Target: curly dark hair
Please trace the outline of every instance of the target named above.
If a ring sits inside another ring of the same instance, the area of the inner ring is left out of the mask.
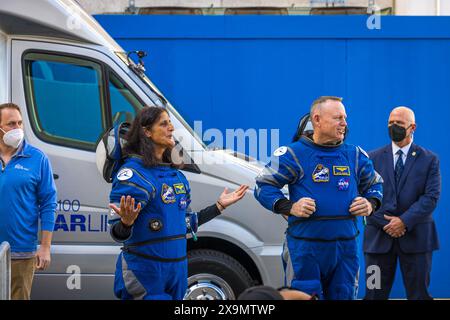
[[[136,155],[141,156],[145,167],[151,167],[161,164],[161,161],[158,160],[155,155],[155,147],[153,141],[145,135],[144,130],[145,127],[150,128],[158,121],[163,112],[169,113],[166,109],[161,107],[146,106],[137,114],[126,137],[127,142],[124,147],[124,156]],[[172,148],[167,148],[163,154],[162,163],[170,164],[171,166],[178,167],[173,163],[171,155]]]

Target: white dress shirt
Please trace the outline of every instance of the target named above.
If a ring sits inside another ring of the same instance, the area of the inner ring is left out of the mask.
[[[405,164],[409,150],[412,144],[412,140],[409,144],[401,148],[398,146],[393,142],[392,143],[392,148],[394,163],[393,161],[394,169],[396,164],[396,163],[399,156],[396,153],[401,149],[403,153],[402,156],[402,160],[404,165]]]

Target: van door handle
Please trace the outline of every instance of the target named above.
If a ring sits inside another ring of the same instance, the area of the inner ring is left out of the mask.
[[[53,174],[53,176],[54,180],[55,180],[59,179],[59,175],[57,174]]]

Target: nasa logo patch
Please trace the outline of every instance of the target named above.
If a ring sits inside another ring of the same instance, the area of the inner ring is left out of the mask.
[[[181,197],[179,204],[179,208],[182,210],[186,209],[188,205],[187,202],[187,200],[185,196]]]
[[[349,178],[343,178],[339,179],[337,184],[339,192],[340,191],[345,191],[349,189]]]
[[[118,174],[117,175],[117,179],[120,181],[124,181],[130,179],[133,175],[133,171],[130,169],[125,168],[125,169],[120,170]]]
[[[321,164],[317,164],[312,175],[312,178],[314,182],[329,182],[329,169]]]

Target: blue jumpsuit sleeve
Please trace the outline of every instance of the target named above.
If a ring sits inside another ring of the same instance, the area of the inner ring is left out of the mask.
[[[113,180],[112,187],[110,194],[110,203],[114,203],[118,206],[120,203],[121,196],[130,196],[135,199],[136,206],[140,202],[143,209],[154,197],[156,190],[153,184],[147,179],[135,168],[123,167],[121,169]],[[111,225],[120,220],[120,218],[112,209],[107,223]]]
[[[285,146],[277,149],[274,153],[270,161],[256,178],[256,186],[254,192],[255,197],[267,210],[274,211],[276,202],[282,199],[286,199],[281,190],[286,184],[293,184],[302,178],[304,174],[304,172],[296,155],[292,148],[289,146]]]
[[[383,180],[381,176],[375,170],[372,161],[364,150],[358,146],[356,151],[357,157],[357,163],[358,189],[359,194],[363,197],[370,199],[375,199],[377,202],[377,208],[381,207],[381,203],[383,198]]]

